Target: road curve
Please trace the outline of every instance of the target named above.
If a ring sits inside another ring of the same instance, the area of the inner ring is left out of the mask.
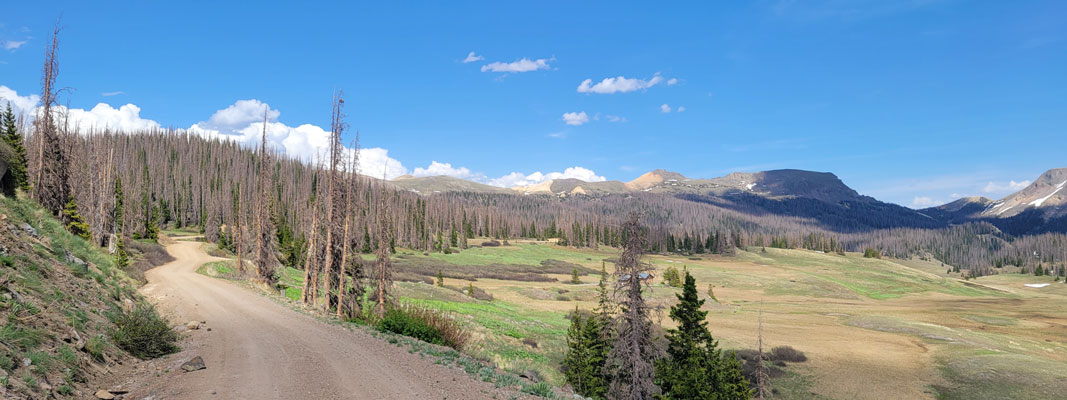
[[[206,321],[203,329],[190,331],[181,353],[154,362],[154,367],[142,368],[141,376],[125,383],[135,398],[230,399],[470,399],[508,397],[491,385],[472,378],[459,370],[445,367],[376,338],[362,331],[324,322],[289,308],[258,293],[230,282],[201,275],[195,272],[203,263],[220,260],[203,252],[203,243],[178,240],[166,248],[177,260],[145,272],[147,283],[140,291],[175,322]],[[180,371],[179,364],[197,355],[202,356],[208,369],[186,373]]]

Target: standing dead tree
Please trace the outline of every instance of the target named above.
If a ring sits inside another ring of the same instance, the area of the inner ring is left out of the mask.
[[[361,298],[362,284],[360,278],[360,270],[359,257],[353,257],[350,261],[349,253],[355,247],[351,245],[351,236],[352,215],[358,207],[353,209],[353,204],[356,199],[355,189],[359,180],[358,166],[359,162],[359,149],[358,144],[359,136],[357,131],[356,138],[353,142],[349,161],[347,166],[345,179],[346,185],[344,217],[344,225],[343,244],[340,275],[338,280],[337,303],[337,317],[342,318],[355,315],[359,312],[360,302],[358,298],[346,305],[344,298],[346,291],[346,281],[350,276],[353,281],[353,288]]]
[[[236,270],[239,275],[243,275],[244,269],[243,255],[244,251],[243,245],[242,224],[242,189],[239,183],[237,183],[233,193],[234,199],[234,227],[233,232],[236,256]]]
[[[637,213],[631,213],[623,228],[625,244],[617,263],[614,275],[616,282],[616,296],[622,311],[617,320],[617,334],[609,359],[614,377],[609,390],[615,399],[650,399],[660,391],[653,381],[654,367],[653,362],[658,357],[652,342],[648,307],[642,295],[642,283],[652,270],[651,265],[642,262],[641,258],[646,244]]]
[[[320,230],[319,221],[320,208],[319,205],[321,197],[318,192],[318,173],[321,169],[320,165],[316,164],[314,168],[310,198],[308,201],[311,215],[311,224],[307,249],[306,260],[304,266],[304,278],[301,298],[305,304],[314,303],[317,295],[316,290],[317,286],[315,282],[318,276],[318,262],[319,256],[317,236]]]
[[[324,294],[326,298],[325,308],[329,310],[336,305],[337,297],[331,295],[331,289],[339,286],[338,282],[341,277],[343,268],[341,264],[342,248],[341,244],[343,227],[338,218],[344,211],[344,203],[343,178],[340,171],[343,160],[343,147],[341,143],[341,135],[346,126],[342,109],[344,102],[342,97],[343,93],[339,91],[335,96],[333,102],[329,148],[328,189],[326,203],[326,238],[324,243],[326,252],[323,268],[324,275]]]
[[[386,201],[387,189],[382,185],[378,191],[379,203],[377,213],[378,213],[377,224],[377,239],[378,245],[376,253],[376,267],[375,276],[377,283],[376,297],[377,299],[376,312],[379,318],[383,317],[389,302],[389,298],[392,294],[392,282],[391,267],[389,258],[390,250],[390,243],[392,243],[391,228],[388,223],[389,219],[389,202]]]
[[[268,122],[268,109],[265,108],[264,113],[263,127],[259,152],[259,166],[257,174],[257,204],[256,215],[257,229],[256,242],[257,246],[256,253],[256,280],[272,286],[276,281],[274,271],[276,260],[274,253],[275,230],[270,217],[271,213],[270,198],[270,180],[268,176],[268,165],[270,165],[270,156],[267,146],[266,138]]]
[[[36,181],[33,186],[35,199],[54,215],[61,215],[64,206],[70,197],[69,174],[69,163],[55,118],[53,107],[57,101],[56,78],[58,71],[57,51],[60,28],[58,22],[53,30],[51,43],[46,48],[45,60],[42,72],[41,108],[34,122],[37,145]]]

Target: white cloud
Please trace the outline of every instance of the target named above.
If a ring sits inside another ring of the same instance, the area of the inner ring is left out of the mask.
[[[88,111],[83,109],[67,109],[63,106],[57,107],[60,114],[67,112],[68,123],[71,128],[79,128],[108,129],[122,131],[137,131],[161,129],[160,124],[153,120],[141,118],[139,114],[141,110],[138,106],[131,104],[122,105],[117,109],[105,103],[99,103]]]
[[[663,82],[664,78],[657,73],[651,79],[645,80],[634,78],[627,78],[622,76],[606,78],[595,84],[592,79],[586,79],[580,83],[577,89],[578,93],[590,93],[605,94],[622,93],[647,89]]]
[[[606,115],[605,118],[610,122],[625,122],[628,120],[624,117],[613,115]]]
[[[109,97],[119,95],[121,95],[125,93],[122,91],[115,91],[113,92],[105,92],[101,93],[101,96],[105,97]]]
[[[531,60],[527,58],[523,58],[521,59],[510,63],[498,62],[494,62],[481,67],[481,72],[501,72],[510,73],[527,72],[545,69],[549,69],[550,66],[548,65],[549,59],[543,59]]]
[[[938,202],[934,201],[932,198],[924,196],[915,196],[912,202],[913,207],[924,208],[933,206],[938,204]]]
[[[671,108],[668,104],[662,104],[660,107],[661,112],[664,113],[670,113],[672,109]]]
[[[468,63],[480,61],[484,59],[484,57],[476,55],[472,50],[462,62],[464,63]]]
[[[32,118],[32,115],[36,107],[40,100],[39,96],[34,94],[27,96],[19,96],[15,90],[11,89],[6,86],[0,85],[0,106],[7,108],[6,107],[9,101],[14,111],[17,114],[23,114],[27,116],[27,118]]]
[[[411,174],[417,177],[436,176],[441,176],[441,175],[464,179],[472,180],[480,182],[484,182],[486,179],[485,175],[480,173],[472,173],[471,170],[465,167],[454,167],[449,163],[443,163],[436,161],[432,161],[430,165],[426,168],[416,167]]]
[[[562,172],[555,172],[543,173],[539,171],[529,174],[525,174],[518,172],[513,172],[499,178],[489,180],[487,183],[494,186],[505,187],[527,186],[543,182],[548,180],[572,178],[590,182],[597,182],[606,181],[605,177],[596,175],[595,172],[589,169],[575,166],[567,168]]]
[[[991,181],[985,186],[984,191],[986,193],[1002,193],[1019,191],[1030,185],[1032,181],[1025,180],[1018,182],[1012,180],[1006,183],[995,183]]]
[[[15,50],[19,48],[29,41],[28,40],[20,41],[16,41],[9,40],[0,42],[0,47],[2,47],[6,50]]]
[[[560,131],[558,132],[553,132],[548,134],[547,136],[549,137],[561,139],[567,137],[567,133],[564,131]]]
[[[674,78],[669,78],[666,83],[668,86],[672,86],[678,83],[678,79]]]
[[[579,126],[589,122],[589,118],[587,114],[583,111],[578,113],[572,112],[564,113],[562,118],[568,126],[569,125]]]
[[[248,148],[259,144],[264,129],[262,113],[267,112],[266,134],[268,145],[292,157],[306,161],[313,161],[326,154],[329,141],[329,132],[322,128],[311,124],[303,124],[295,127],[279,122],[280,112],[271,108],[268,104],[255,99],[241,100],[216,112],[207,120],[192,125],[183,131],[204,137],[231,140]],[[464,167],[433,160],[426,168],[415,168],[411,173],[417,176],[445,175],[503,187],[510,187],[537,183],[551,179],[574,178],[590,181],[605,181],[605,177],[596,175],[593,171],[582,167],[572,167],[559,172],[525,174],[516,172],[494,179]],[[130,132],[157,130],[163,128],[158,122],[140,117],[141,108],[131,103],[115,108],[103,102],[89,110],[58,107],[59,112],[66,111],[70,127],[120,130]],[[361,148],[359,154],[359,172],[367,176],[390,179],[409,173],[408,169],[398,160],[390,157],[387,148]],[[17,92],[0,84],[0,107],[5,107],[8,100],[14,109],[31,119],[40,99],[37,95],[19,96]],[[346,148],[345,152],[349,154],[353,150]],[[552,136],[566,136],[562,133]]]
[[[680,107],[677,107],[677,112],[680,113],[686,111],[686,107],[682,106],[678,106]]]

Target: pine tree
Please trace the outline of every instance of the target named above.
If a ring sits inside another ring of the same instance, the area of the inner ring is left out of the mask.
[[[28,191],[30,187],[27,177],[26,166],[26,150],[24,144],[23,138],[17,128],[16,121],[10,102],[8,102],[4,113],[0,116],[2,121],[0,128],[3,138],[15,154],[9,162],[9,169],[18,187],[24,191]]]
[[[584,317],[576,307],[572,319],[567,338],[568,350],[562,363],[562,368],[567,381],[574,388],[575,392],[583,396],[593,398],[602,398],[607,390],[607,384],[603,371],[603,367],[606,355],[603,348],[603,343],[599,340],[600,334],[600,325],[596,316]]]
[[[686,272],[684,280],[683,292],[677,296],[679,303],[671,308],[670,315],[679,327],[668,331],[667,336],[668,342],[667,357],[656,362],[656,382],[663,391],[662,397],[666,399],[745,399],[750,398],[752,394],[736,360],[732,354],[728,354],[725,358],[708,329],[706,320],[707,312],[699,310],[705,301],[699,299],[694,278]],[[731,358],[733,363],[728,362]]]
[[[578,269],[577,268],[573,268],[572,272],[571,281],[572,284],[580,284],[581,282]]]
[[[441,270],[438,270],[436,282],[438,287],[444,287],[444,279],[443,274]]]
[[[65,206],[63,212],[63,220],[66,221],[66,227],[71,233],[86,240],[90,240],[89,226],[85,222],[77,210],[77,204],[73,196],[71,196]]]

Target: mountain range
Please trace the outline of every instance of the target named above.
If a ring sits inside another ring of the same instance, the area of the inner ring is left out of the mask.
[[[588,182],[573,178],[548,180],[534,185],[503,188],[447,176],[414,177],[406,175],[390,181],[399,188],[427,195],[446,192],[465,192],[588,198],[642,192],[665,195],[713,205],[746,213],[812,218],[822,223],[844,230],[882,229],[899,227],[938,228],[963,223],[985,221],[1008,233],[1016,235],[1049,232],[1067,232],[1067,167],[1048,170],[1026,188],[998,200],[981,197],[967,197],[939,206],[916,210],[885,202],[860,194],[845,184],[834,173],[787,169],[747,173],[738,172],[711,179],[689,178],[679,173],[660,169],[648,172],[629,182],[613,181]]]

